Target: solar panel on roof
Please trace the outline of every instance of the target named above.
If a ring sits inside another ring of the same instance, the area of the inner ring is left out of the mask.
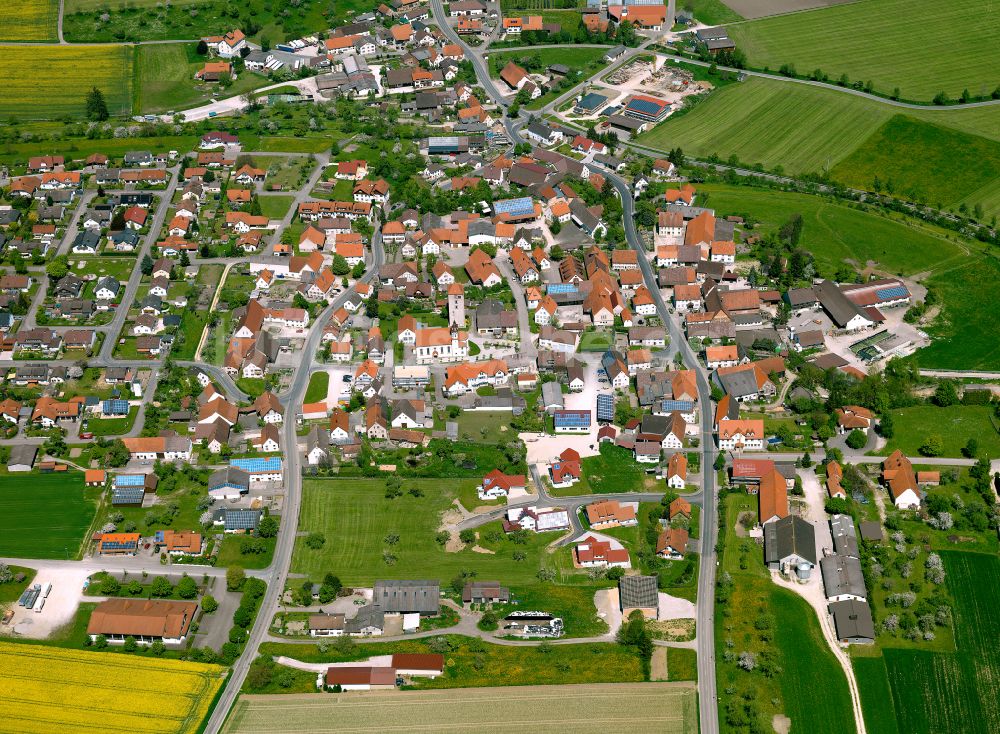
[[[268,458],[260,458],[234,459],[230,461],[230,465],[250,473],[274,472],[281,471],[282,467],[282,463],[280,457],[270,457]]]
[[[127,414],[129,410],[129,404],[127,400],[121,399],[112,399],[108,400],[105,400],[102,406],[102,412],[108,414]]]
[[[578,291],[576,284],[566,283],[562,284],[552,284],[547,287],[547,292],[550,294],[561,294],[574,293]]]
[[[136,475],[115,475],[115,487],[143,487],[145,483],[145,475],[138,474]]]
[[[127,504],[141,504],[144,496],[144,489],[141,485],[137,487],[128,486],[124,487],[114,487],[112,497],[112,505]]]
[[[256,528],[261,513],[257,510],[227,510],[224,518],[225,528],[229,530],[247,530]]]
[[[496,214],[510,214],[514,216],[522,216],[534,213],[534,205],[530,197],[519,197],[519,198],[496,201],[493,206]]]
[[[597,412],[598,420],[603,421],[609,421],[613,420],[615,411],[615,403],[613,395],[603,394],[597,395]]]
[[[893,300],[899,298],[903,298],[909,295],[908,291],[905,287],[899,286],[892,286],[892,287],[877,289],[875,291],[876,296],[881,300]]]
[[[647,114],[657,114],[662,110],[665,105],[661,103],[654,102],[650,100],[640,99],[633,99],[627,104],[627,109],[635,110]]]

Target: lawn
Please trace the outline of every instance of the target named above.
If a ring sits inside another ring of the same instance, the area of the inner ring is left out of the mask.
[[[831,176],[836,180],[857,188],[872,190],[876,178],[888,189],[910,200],[925,202],[938,208],[964,201],[971,207],[978,203],[987,212],[994,206],[991,197],[1000,191],[998,168],[1000,161],[1000,142],[969,133],[928,123],[903,115],[896,115],[831,170]]]
[[[767,79],[750,78],[743,82],[722,87],[687,111],[672,116],[636,141],[663,152],[679,145],[688,155],[704,158],[717,154],[723,161],[733,155],[746,165],[760,164],[771,170],[779,166],[787,173],[838,172],[838,165],[860,149],[862,157],[853,168],[847,164],[839,172],[857,179],[866,174],[861,167],[865,150],[872,151],[880,131],[896,114],[896,109],[886,104],[832,90]],[[880,180],[892,179],[895,193],[902,195],[909,191],[935,191],[927,180],[936,178],[914,169],[914,159],[929,158],[936,160],[956,152],[947,146],[956,141],[976,144],[976,150],[997,153],[984,142],[954,135],[947,131],[958,131],[993,140],[1000,140],[1000,108],[993,107],[966,110],[932,109],[908,111],[915,140],[896,141],[894,149],[908,151],[902,156],[881,159]],[[970,194],[969,187],[984,180],[983,170],[1000,168],[1000,160],[977,162],[973,173],[954,169],[949,162],[944,181],[953,173],[961,178],[955,194],[941,203],[956,206],[965,196],[975,194],[985,208],[1000,199],[1000,179],[988,180]],[[987,213],[1000,212],[1000,208],[987,209]],[[866,188],[872,184],[873,175],[868,177]],[[925,130],[919,122],[932,123]]]
[[[140,45],[137,52],[134,90],[134,109],[137,114],[162,113],[200,105],[210,102],[216,93],[222,97],[236,96],[270,83],[266,77],[246,72],[240,73],[239,77],[228,89],[213,84],[203,85],[196,83],[193,77],[209,58],[196,54],[196,43]]]
[[[328,395],[330,374],[326,372],[321,371],[313,373],[310,377],[305,396],[302,402],[311,403],[325,401]]]
[[[536,647],[520,647],[496,645],[465,637],[451,635],[447,637],[454,649],[445,653],[445,674],[433,680],[422,680],[417,687],[431,688],[491,687],[501,683],[507,686],[516,686],[544,684],[633,682],[643,681],[639,658],[632,652],[619,645],[602,643],[560,645],[557,650],[547,654]],[[396,642],[354,644],[346,654],[333,647],[325,653],[320,653],[316,645],[304,644],[264,643],[261,647],[261,655],[281,655],[307,662],[332,662],[364,660],[371,656],[400,653],[424,653],[433,651],[426,640],[405,640]]]
[[[776,69],[786,63],[794,64],[799,73],[809,73],[819,67],[834,80],[845,72],[852,80],[872,81],[877,92],[889,94],[898,86],[904,99],[928,102],[941,90],[956,99],[965,88],[975,95],[990,94],[997,85],[996,69],[1000,66],[1000,44],[969,43],[970,33],[979,38],[997,38],[1000,34],[1000,14],[980,0],[955,0],[946,4],[930,0],[862,0],[858,2],[729,25],[728,30],[736,45],[746,53],[751,67]],[[928,59],[933,59],[934,71],[928,74]]]
[[[129,410],[128,416],[117,418],[92,418],[87,421],[87,431],[93,433],[95,437],[102,436],[116,436],[127,433],[131,430],[134,425],[139,410],[139,406],[132,406]]]
[[[0,604],[7,604],[17,601],[23,592],[34,579],[36,572],[34,569],[20,566],[9,566],[10,572],[15,576],[19,573],[25,574],[24,580],[20,582],[13,580],[6,583],[0,584]]]
[[[941,437],[943,449],[939,455],[949,457],[962,457],[961,450],[970,438],[975,437],[983,454],[995,457],[1000,455],[1000,435],[991,420],[992,408],[988,406],[958,405],[943,407],[926,405],[899,409],[891,411],[895,432],[882,453],[887,454],[898,448],[908,456],[921,456],[920,448],[931,434]]]
[[[83,117],[85,109],[85,97],[90,88],[95,86],[103,92],[111,116],[128,116],[132,109],[132,49],[124,46],[50,46],[41,54],[36,47],[6,47],[0,59],[0,75],[6,80],[0,91],[0,108],[5,118],[16,118],[24,120],[49,119],[65,116]]]
[[[588,482],[591,493],[600,494],[611,492],[630,492],[643,491],[645,487],[645,475],[643,466],[635,461],[631,452],[623,448],[604,441],[600,446],[600,455],[583,458],[581,463],[583,472]]]
[[[605,330],[596,330],[582,332],[578,346],[578,352],[603,352],[610,348],[613,344],[613,333]]]
[[[742,20],[741,16],[721,0],[686,0],[683,4],[678,6],[678,10],[685,9],[692,9],[695,18],[702,23],[712,26]]]
[[[276,195],[278,196],[270,195],[266,196],[259,196],[258,199],[261,209],[261,214],[271,219],[279,220],[284,218],[292,204],[294,200],[294,196]]]
[[[919,223],[906,219],[894,219],[851,208],[834,200],[812,195],[716,184],[702,184],[697,187],[700,195],[705,195],[705,205],[715,209],[718,215],[746,215],[760,222],[757,229],[764,232],[778,229],[797,213],[804,218],[800,245],[813,254],[821,274],[832,276],[844,261],[850,261],[861,267],[871,260],[881,269],[906,276],[967,261],[966,255],[958,245]]]
[[[304,574],[317,581],[327,572],[334,572],[347,585],[370,585],[378,578],[432,578],[448,583],[464,570],[475,570],[479,578],[498,579],[507,584],[535,583],[538,569],[545,564],[542,547],[559,537],[553,533],[530,534],[525,544],[519,546],[503,536],[498,522],[480,528],[480,545],[495,550],[493,554],[474,552],[470,547],[454,553],[447,552],[435,540],[442,512],[448,510],[459,491],[460,481],[441,479],[405,479],[402,486],[405,495],[394,499],[385,499],[385,480],[364,479],[360,480],[308,480],[304,482],[299,532],[323,532],[326,544],[319,550],[311,550],[300,537],[293,554],[291,571]],[[421,489],[424,495],[416,498],[407,492],[412,487]],[[386,543],[385,539],[390,533],[399,535],[398,543]],[[513,560],[513,552],[522,551],[527,558],[520,561]]]
[[[957,552],[941,553],[947,573],[947,584],[955,602],[953,614],[958,650],[954,653],[936,653],[890,648],[883,649],[884,673],[892,693],[892,708],[881,704],[871,707],[863,695],[867,720],[888,721],[894,708],[897,730],[911,734],[930,734],[936,732],[960,732],[972,734],[1000,731],[1000,701],[995,694],[1000,671],[1000,655],[996,643],[996,631],[1000,618],[1000,587],[983,580],[1000,578],[1000,560],[994,555]],[[879,679],[880,669],[874,662],[857,658],[854,666],[863,673],[860,680],[883,692],[887,684]],[[892,731],[892,728],[874,729],[870,731]]]
[[[81,731],[113,728],[128,731],[155,731],[164,734],[193,734],[201,730],[201,724],[226,676],[227,670],[220,666],[178,661],[0,642],[0,666],[5,672],[3,719],[11,731]]]
[[[516,439],[516,433],[511,430],[510,425],[513,415],[507,412],[485,411],[463,411],[456,420],[458,424],[459,436],[474,441],[481,441],[487,443],[500,443]]]
[[[4,9],[4,29],[0,31],[0,42],[57,42],[57,24],[59,0],[11,0]]]
[[[538,583],[524,586],[516,586],[511,589],[512,598],[517,604],[494,606],[495,610],[500,618],[518,609],[541,610],[562,618],[565,626],[565,632],[568,637],[585,637],[598,636],[608,632],[608,625],[604,620],[597,616],[594,604],[594,594],[602,587],[589,584],[582,586],[560,586]],[[614,582],[606,581],[604,587],[612,586]]]
[[[0,557],[12,557],[72,560],[77,557],[96,510],[96,490],[85,489],[82,474],[77,471],[57,474],[13,474],[0,477]]]
[[[257,569],[266,568],[271,564],[276,543],[276,538],[264,538],[265,552],[257,554],[241,554],[240,546],[241,536],[229,534],[224,537],[218,554],[216,558],[216,565],[220,567],[238,566],[250,569]]]
[[[432,731],[485,731],[484,720],[502,717],[503,725],[496,728],[506,731],[528,731],[546,734],[571,730],[589,733],[608,730],[607,726],[598,722],[627,721],[629,731],[634,733],[689,734],[697,731],[697,705],[695,687],[660,683],[636,685],[544,686],[516,689],[491,689],[480,692],[460,690],[444,694],[440,692],[381,692],[374,696],[298,696],[292,701],[278,697],[243,698],[236,704],[224,730],[228,734],[237,734],[264,731],[317,731],[316,722],[323,721],[322,730],[329,733],[357,731],[357,722],[363,721],[370,730],[403,734]],[[579,666],[591,664],[585,652],[570,656]],[[547,685],[567,678],[557,672],[553,680],[539,680]],[[499,677],[490,684],[507,683],[505,673],[497,670]],[[561,659],[560,654],[547,657]]]

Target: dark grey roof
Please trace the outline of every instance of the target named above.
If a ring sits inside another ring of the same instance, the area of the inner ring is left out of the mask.
[[[656,576],[648,576],[637,575],[622,577],[619,582],[621,608],[658,608],[658,588]]]
[[[870,320],[863,312],[860,307],[849,300],[835,283],[829,280],[824,280],[814,288],[818,299],[837,326],[842,327],[846,326],[851,319],[858,315]]]
[[[29,444],[19,444],[11,447],[10,454],[10,458],[7,464],[8,467],[15,465],[26,465],[29,467],[33,466],[35,458],[37,454],[37,446]]]
[[[345,627],[345,631],[349,634],[355,634],[368,627],[374,627],[380,629],[384,628],[384,612],[371,605],[367,605],[359,609],[357,614],[353,618],[346,620]]]
[[[440,589],[438,581],[426,580],[380,580],[375,582],[373,597],[373,606],[382,613],[397,613],[418,612],[422,614],[438,614],[440,604]]]
[[[861,535],[864,540],[873,541],[881,541],[884,537],[884,535],[881,524],[877,521],[862,521],[860,524]]]
[[[870,607],[867,603],[851,599],[830,604],[829,609],[834,618],[838,639],[845,640],[853,639],[860,640],[874,640],[875,630]]]
[[[864,599],[867,595],[861,564],[858,558],[836,554],[822,558],[820,564],[825,592],[828,598],[844,595],[850,595]]]
[[[812,287],[807,288],[793,288],[788,290],[785,296],[786,302],[793,308],[817,303],[818,299]]]
[[[812,524],[798,516],[790,515],[764,526],[765,563],[778,563],[792,556],[797,556],[815,565],[816,561],[815,530]]]
[[[225,486],[244,487],[249,488],[250,477],[248,473],[236,467],[229,466],[215,471],[210,477],[208,483],[209,490]]]
[[[856,530],[852,516],[839,514],[831,518],[830,523],[835,553],[858,558],[859,554]]]
[[[749,369],[736,372],[722,374],[716,373],[715,377],[725,392],[732,397],[738,399],[758,394],[759,391],[754,370]]]

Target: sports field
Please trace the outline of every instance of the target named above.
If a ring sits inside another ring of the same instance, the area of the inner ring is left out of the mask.
[[[543,547],[558,537],[555,533],[530,534],[525,544],[517,545],[501,535],[495,543],[482,536],[478,544],[496,552],[483,554],[467,547],[457,552],[448,552],[435,539],[443,513],[453,507],[452,502],[462,490],[478,485],[478,480],[428,479],[403,479],[403,497],[385,499],[385,481],[380,479],[347,479],[343,480],[305,480],[299,531],[323,533],[326,543],[317,551],[306,546],[304,536],[297,539],[292,560],[292,572],[305,574],[318,582],[326,572],[334,572],[347,585],[371,585],[376,578],[429,578],[449,582],[464,570],[475,570],[480,578],[500,578],[510,585],[537,582],[536,575],[542,562]],[[500,528],[497,522],[480,529],[482,535]],[[417,498],[408,493],[410,488],[418,488],[423,494]],[[516,552],[524,553],[523,560],[513,560]],[[395,542],[386,542],[390,535],[398,536]]]
[[[996,631],[1000,622],[1000,591],[995,583],[989,582],[1000,577],[1000,560],[994,555],[944,551],[947,584],[955,604],[953,612],[957,650],[953,653],[933,653],[916,650],[883,648],[885,680],[879,678],[882,669],[877,658],[854,661],[862,689],[870,687],[877,691],[892,690],[892,707],[873,703],[863,694],[867,722],[886,722],[894,715],[898,731],[910,734],[935,734],[939,732],[961,732],[965,734],[987,734],[1000,730],[1000,699],[996,694],[1000,681],[1000,651],[996,643]],[[889,724],[877,731],[893,732]]]
[[[198,731],[215,695],[225,679],[226,669],[219,666],[110,653],[99,653],[44,646],[34,646],[0,642],[0,669],[5,670],[2,698],[3,730],[14,732],[35,732],[39,734],[78,734],[82,732],[130,731],[154,734],[192,734]]]
[[[845,260],[863,267],[871,261],[880,269],[906,275],[958,265],[967,261],[963,248],[932,230],[858,210],[819,196],[719,184],[698,185],[699,192],[707,196],[707,205],[722,215],[747,215],[760,222],[759,229],[765,231],[777,229],[795,214],[803,216],[802,246],[814,255],[821,273],[830,277]]]
[[[739,84],[731,84],[716,90],[689,111],[671,117],[636,141],[659,151],[681,146],[685,153],[701,158],[717,155],[724,161],[732,155],[747,165],[761,164],[771,170],[779,166],[788,174],[828,172],[837,180],[868,189],[872,189],[876,172],[883,183],[891,179],[895,194],[904,197],[915,192],[926,204],[956,207],[963,201],[971,207],[979,202],[987,218],[1000,212],[1000,148],[1000,106],[962,110],[908,110],[905,118],[888,105],[836,91],[790,82],[751,78]],[[881,142],[889,137],[892,143],[892,155],[885,154]],[[908,130],[903,138],[891,137],[898,126]],[[926,172],[939,163],[941,174],[932,176]],[[963,165],[967,150],[973,157],[970,165]],[[922,169],[921,161],[931,163]]]
[[[131,114],[131,97],[133,52],[131,48],[123,46],[50,46],[41,51],[35,47],[9,46],[0,55],[0,75],[5,81],[0,87],[0,115],[27,120],[55,118],[68,115],[78,118],[84,116],[86,93],[95,85],[104,93],[109,113],[113,116]]]
[[[96,502],[84,487],[82,474],[77,471],[63,474],[13,474],[0,477],[0,556],[9,557],[71,559],[76,557],[86,532],[95,516]]]
[[[966,88],[972,95],[989,95],[1000,82],[995,74],[1000,65],[1000,13],[982,0],[955,0],[945,3],[935,0],[862,0],[848,4],[727,26],[737,46],[746,53],[751,67],[776,69],[789,62],[801,74],[807,74],[818,68],[836,80],[845,72],[851,80],[872,81],[877,91],[888,94],[898,87],[904,100],[930,101],[940,90],[957,99]]]
[[[627,722],[627,730],[636,734],[685,734],[698,731],[695,690],[693,684],[649,683],[645,684],[607,684],[568,686],[535,686],[499,689],[455,689],[448,691],[428,691],[353,693],[347,695],[245,696],[238,701],[224,731],[230,734],[309,731],[313,734],[381,731],[404,732],[481,732],[489,729],[559,734],[569,730],[577,734],[605,734]]]
[[[44,42],[57,40],[57,25],[59,0],[8,0],[3,6],[3,23],[0,29],[0,42]]]

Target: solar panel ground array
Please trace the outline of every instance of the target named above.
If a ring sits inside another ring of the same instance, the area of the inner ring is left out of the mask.
[[[244,696],[238,701],[224,731],[228,734],[250,734],[307,730],[314,734],[379,731],[406,732],[480,732],[489,728],[485,722],[502,722],[498,731],[529,731],[535,734],[562,734],[567,730],[579,734],[600,734],[619,729],[626,720],[630,734],[689,734],[697,731],[697,712],[694,685],[683,683],[646,683],[463,689],[428,691],[360,693],[331,696],[303,695],[275,696]]]

